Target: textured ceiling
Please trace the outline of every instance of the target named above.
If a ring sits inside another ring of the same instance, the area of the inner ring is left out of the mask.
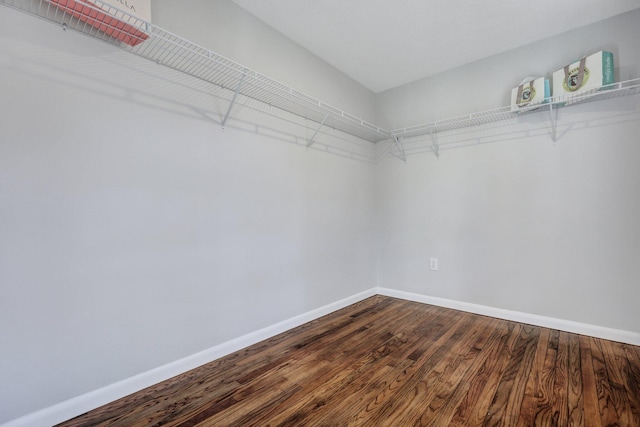
[[[445,71],[487,57],[640,7],[640,0],[537,0],[533,1],[511,0],[252,0],[232,0],[237,4],[363,85],[376,93]]]

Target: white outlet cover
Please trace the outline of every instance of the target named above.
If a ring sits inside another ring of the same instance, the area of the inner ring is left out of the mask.
[[[437,271],[438,269],[438,259],[436,258],[430,258],[430,269],[434,271]]]

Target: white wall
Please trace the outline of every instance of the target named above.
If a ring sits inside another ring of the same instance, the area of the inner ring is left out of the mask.
[[[219,124],[231,94],[208,89],[204,84],[50,24],[3,7],[0,11],[0,245],[0,423],[176,360],[375,286],[374,203],[374,165],[340,155],[372,156],[373,145],[328,131],[320,134],[312,149],[304,148],[316,125],[240,99],[224,131]]]
[[[640,333],[640,311],[636,308],[640,297],[640,191],[640,144],[640,99],[638,95],[562,109],[559,113],[558,144],[552,144],[547,112],[501,123],[439,134],[440,159],[427,150],[432,140],[406,141],[410,153],[406,165],[396,159],[386,159],[377,168],[379,231],[379,286],[481,305],[619,329]],[[640,51],[636,48],[640,35],[640,10],[460,68],[454,71],[384,93],[379,100],[380,112],[397,127],[506,105],[510,89],[530,73],[548,73],[583,54],[605,48],[615,52],[619,80],[640,77]],[[429,257],[439,258],[440,271],[429,271]]]
[[[638,332],[640,228],[638,145],[640,107],[637,96],[562,110],[557,146],[551,142],[547,123],[537,115],[492,127],[441,134],[442,153],[439,161],[430,153],[410,155],[407,164],[387,158],[377,168],[364,161],[374,155],[370,144],[324,130],[310,149],[304,147],[316,125],[241,99],[224,131],[219,125],[231,95],[6,8],[0,8],[0,293],[0,423],[121,380],[371,288],[376,281],[383,287]],[[639,76],[637,12],[379,95],[376,106],[380,121],[399,127],[505,104],[509,89],[525,75],[551,70],[589,50],[612,48],[620,66],[617,79]],[[154,1],[156,23],[345,110],[371,120],[375,113],[371,94],[228,2],[189,1],[189,7],[213,11],[191,26],[175,8],[188,2]],[[429,256],[440,258],[440,272],[427,270]],[[416,141],[417,152],[430,141]]]
[[[368,121],[377,123],[375,115],[375,95],[370,91],[347,76],[250,14],[230,0],[153,0],[152,11],[154,23],[191,41],[206,47],[258,72]]]
[[[522,79],[529,76],[545,76],[569,63],[577,60],[583,56],[602,50],[614,52],[616,66],[615,81],[623,81],[640,77],[637,43],[638,25],[640,21],[640,9],[631,12],[553,37],[428,78],[380,93],[376,99],[379,124],[394,129],[475,112],[495,109],[509,104],[512,88],[518,86]]]

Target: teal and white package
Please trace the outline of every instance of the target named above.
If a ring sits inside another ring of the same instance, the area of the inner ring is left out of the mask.
[[[525,78],[518,87],[512,89],[511,96],[511,111],[528,111],[539,105],[547,102],[551,94],[549,80],[542,77],[537,78]]]
[[[609,85],[614,83],[614,68],[613,53],[605,51],[600,51],[562,68],[553,73],[553,96],[561,98],[570,98],[575,95],[587,92],[600,90],[604,86]],[[564,102],[570,103],[568,99]]]

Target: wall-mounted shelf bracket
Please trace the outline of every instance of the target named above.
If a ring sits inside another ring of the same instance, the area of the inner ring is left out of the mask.
[[[219,87],[234,92],[233,99],[221,123],[225,126],[238,95],[245,97],[317,123],[326,117],[325,126],[373,143],[388,140],[389,132],[371,123],[259,73],[131,14],[101,0],[82,1],[60,0],[0,0],[0,5],[24,12],[114,46],[135,55]],[[80,19],[76,7],[80,3],[85,17]]]
[[[558,112],[559,108],[556,106],[554,109],[554,104],[550,102],[549,107],[550,118],[551,128],[551,135],[554,146],[557,142],[557,130]]]
[[[611,84],[595,89],[577,94],[553,97],[548,100],[548,104],[536,105],[515,112],[512,106],[506,106],[496,109],[472,113],[413,126],[390,130],[393,138],[419,138],[431,134],[433,142],[432,151],[439,157],[439,148],[436,133],[444,132],[492,123],[510,120],[526,114],[547,114],[547,105],[551,129],[551,136],[555,145],[559,136],[557,127],[560,109],[589,102],[593,102],[640,93],[640,78]]]
[[[431,132],[432,142],[432,150],[436,157],[439,158],[439,147],[437,137],[437,132],[433,131]]]
[[[406,155],[402,141],[402,137],[399,137],[395,135],[393,135],[393,141],[394,141],[393,145],[389,151],[389,154],[397,158],[398,158],[406,163]],[[398,152],[394,152],[394,147],[395,149]]]
[[[310,147],[314,142],[315,137],[316,137],[320,130],[324,125],[326,121],[329,116],[329,114],[327,113],[324,118],[316,129],[314,133],[307,143],[307,147]]]
[[[243,73],[237,85],[233,96],[229,106],[222,122],[222,127],[224,128],[232,108],[235,103],[238,94],[241,88],[246,76],[247,75]]]

